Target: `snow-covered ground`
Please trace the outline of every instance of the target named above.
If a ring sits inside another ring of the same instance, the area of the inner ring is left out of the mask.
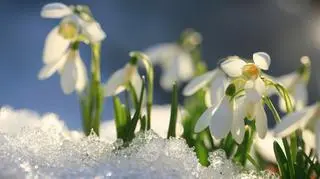
[[[121,144],[121,141],[111,142],[112,136],[107,137],[107,133],[100,138],[93,135],[84,138],[80,131],[71,131],[64,124],[55,114],[46,114],[41,116],[35,112],[27,110],[16,110],[9,107],[2,107],[0,113],[0,178],[113,178],[219,178],[269,178],[276,177],[269,173],[244,170],[232,163],[231,160],[227,160],[223,151],[218,150],[210,155],[211,165],[206,168],[199,165],[195,154],[192,149],[187,146],[183,139],[164,139],[154,132],[150,131],[144,134],[139,133],[128,148],[117,150]],[[103,124],[101,131],[107,130],[107,124]]]

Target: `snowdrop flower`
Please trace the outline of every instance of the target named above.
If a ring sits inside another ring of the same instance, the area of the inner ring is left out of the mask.
[[[195,70],[191,54],[190,53],[191,50],[201,43],[201,36],[199,33],[192,31],[186,31],[182,36],[182,42],[178,44],[176,43],[163,43],[152,46],[146,49],[145,52],[150,58],[151,61],[154,65],[159,64],[162,68],[163,73],[160,79],[160,83],[161,87],[168,91],[172,89],[173,82],[183,82],[188,80],[192,78],[195,72]]]
[[[301,58],[301,60],[302,66],[296,71],[279,77],[275,79],[278,82],[288,89],[289,95],[294,106],[296,110],[300,110],[304,108],[306,105],[308,101],[308,97],[307,86],[310,74],[310,61],[309,57],[305,56]],[[283,98],[279,98],[279,107],[283,112],[287,112],[285,102]]]
[[[298,129],[308,129],[314,132],[315,133],[316,147],[318,151],[318,155],[320,155],[320,107],[319,103],[317,103],[313,105],[305,108],[301,110],[291,113],[283,117],[281,123],[280,123],[274,128],[275,134],[278,137],[285,137],[289,135]],[[307,144],[308,144],[312,147],[313,146],[312,142],[307,142],[310,140],[306,140]]]
[[[151,61],[154,65],[159,63],[162,67],[163,72],[160,81],[160,85],[166,90],[171,90],[174,81],[181,82],[186,81],[190,79],[194,74],[194,68],[192,62],[192,58],[189,52],[188,52],[178,45],[173,43],[165,43],[159,44],[148,48],[145,52],[150,58]]]
[[[113,73],[109,78],[106,83],[104,89],[105,89],[105,93],[104,93],[106,97],[116,95],[125,90],[127,85],[130,83],[132,84],[134,88],[137,95],[140,95],[142,84],[143,83],[139,74],[138,73],[136,63],[129,62],[128,64],[127,64],[122,68]]]
[[[201,89],[206,87],[206,86],[210,85],[210,89],[206,91],[205,100],[206,104],[208,107],[212,106],[216,106],[221,100],[224,95],[226,87],[228,86],[228,80],[225,74],[219,69],[215,69],[213,70],[208,72],[202,75],[196,77],[189,82],[186,86],[183,91],[183,95],[188,96],[190,96],[194,94]]]
[[[60,35],[66,36],[70,38],[75,37],[77,31],[80,34],[86,35],[84,36],[89,39],[89,41],[94,43],[101,41],[106,37],[105,32],[101,28],[100,24],[94,20],[90,11],[86,6],[79,5],[74,7],[75,6],[67,6],[61,3],[51,3],[46,5],[42,8],[41,15],[44,18],[58,18],[58,19],[62,18],[62,22],[60,26],[60,31],[64,31],[64,33],[60,33]],[[73,19],[65,24],[66,19]],[[68,26],[68,28],[64,28],[64,26]]]
[[[260,69],[266,70],[268,69],[271,61],[269,55],[262,52],[258,52],[253,55],[253,59],[254,63],[248,63],[236,56],[229,57],[225,61],[221,63],[221,68],[229,77],[235,78],[235,83],[233,83],[228,87],[224,96],[217,106],[211,107],[206,110],[199,119],[195,127],[195,132],[199,132],[208,126],[209,126],[212,135],[217,139],[224,138],[230,130],[237,143],[242,143],[245,131],[244,119],[246,116],[250,119],[256,119],[256,129],[259,135],[259,137],[264,138],[267,132],[267,119],[262,100],[262,98],[266,91],[265,84],[260,75]],[[241,92],[241,88],[244,88],[244,95],[239,97],[230,96],[230,94],[234,94],[236,89]],[[241,84],[236,81],[243,81]]]
[[[80,93],[84,90],[87,83],[87,73],[86,68],[80,56],[78,49],[79,44],[78,37],[82,34],[93,43],[103,40],[105,35],[99,24],[89,17],[89,11],[85,11],[82,6],[70,7],[60,3],[52,3],[44,6],[41,12],[41,16],[47,18],[62,18],[61,24],[53,28],[46,38],[43,56],[43,61],[45,65],[40,71],[38,77],[41,80],[47,79],[57,71],[61,74],[61,86],[64,93],[69,94],[75,90]]]
[[[75,90],[80,93],[84,90],[87,83],[87,73],[85,65],[81,59],[81,58],[78,51],[73,49],[69,49],[69,51],[65,52],[61,57],[53,60],[49,63],[45,64],[45,65],[40,71],[38,77],[41,81],[42,80],[46,79],[53,75],[58,70],[61,76],[61,80],[60,83],[63,91],[65,94],[69,94],[73,92]]]

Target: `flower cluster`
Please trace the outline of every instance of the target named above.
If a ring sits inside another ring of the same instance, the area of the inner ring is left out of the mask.
[[[272,148],[274,152],[267,151],[261,156],[272,156],[269,160],[277,163],[282,178],[305,178],[314,175],[320,176],[320,166],[319,162],[320,150],[320,103],[308,106],[307,84],[310,77],[311,60],[305,56],[301,58],[301,67],[294,72],[276,78],[265,73],[271,65],[271,57],[266,52],[255,52],[250,60],[237,56],[229,56],[219,62],[218,67],[208,71],[200,56],[200,46],[202,38],[199,33],[189,29],[183,33],[179,41],[175,43],[164,43],[146,49],[144,53],[135,51],[130,53],[130,60],[120,69],[114,72],[104,84],[100,80],[100,43],[107,37],[87,6],[67,6],[61,3],[53,3],[44,6],[40,15],[45,18],[61,18],[61,22],[48,34],[45,44],[43,58],[44,66],[38,75],[39,79],[47,79],[57,71],[61,76],[61,86],[64,93],[69,94],[75,91],[79,92],[84,132],[88,136],[92,131],[99,135],[100,124],[104,101],[104,97],[112,97],[114,105],[114,111],[115,121],[109,124],[116,124],[116,137],[124,141],[123,147],[127,147],[134,137],[139,126],[141,132],[152,129],[151,124],[161,127],[155,122],[151,123],[152,114],[154,76],[153,65],[160,64],[164,70],[159,83],[166,90],[172,90],[172,100],[170,108],[170,118],[165,119],[169,123],[167,138],[175,137],[177,133],[183,137],[190,147],[194,147],[201,164],[209,166],[208,153],[220,148],[224,149],[228,157],[232,157],[235,161],[246,167],[246,161],[250,161],[255,166],[260,169],[262,164],[256,161],[250,152],[253,145],[264,149]],[[78,45],[82,42],[90,46],[92,51],[91,68],[91,75],[88,79],[86,66],[80,56]],[[183,90],[183,95],[187,96],[184,106],[184,116],[177,115],[181,108],[178,102],[178,87],[186,80],[190,80]],[[264,107],[268,107],[277,123],[274,129],[269,130],[267,113]],[[286,114],[281,119],[270,97],[275,94],[279,96],[279,109]],[[138,62],[142,62],[146,72],[146,78],[140,76]],[[125,104],[119,96],[121,92],[125,92]],[[180,120],[184,130],[178,129]],[[167,132],[161,130],[162,136]]]

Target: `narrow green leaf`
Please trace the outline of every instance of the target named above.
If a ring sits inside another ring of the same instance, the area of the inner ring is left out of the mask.
[[[274,140],[273,147],[274,151],[277,161],[277,162],[281,177],[284,179],[289,179],[290,177],[290,171],[288,169],[288,162],[285,155],[282,150],[279,144],[275,141]]]
[[[138,104],[139,100],[138,102],[138,95],[137,95],[135,90],[131,82],[128,84],[128,91],[131,97],[132,102],[135,109],[137,108]]]
[[[171,137],[175,137],[176,135],[176,124],[177,120],[178,104],[178,89],[176,81],[173,85],[173,89],[171,105],[171,110],[170,121],[167,136],[168,140]]]
[[[140,120],[140,125],[141,123],[140,127],[140,131],[145,131],[147,126],[146,125],[147,120],[146,122],[146,117],[147,116],[143,115]]]
[[[148,56],[141,52],[137,51],[134,51],[129,53],[129,55],[134,58],[136,58],[142,61],[145,67],[147,74],[147,83],[148,81],[147,89],[148,87],[147,96],[147,130],[150,130],[151,126],[151,112],[153,100],[153,96],[154,80],[154,71],[153,66]]]
[[[209,166],[209,164],[210,164],[208,160],[209,154],[207,149],[204,144],[203,139],[204,136],[202,136],[206,133],[199,133],[201,134],[197,134],[197,137],[195,141],[195,149],[198,160],[199,158],[199,163],[204,166]]]
[[[296,178],[306,178],[307,176],[307,174],[305,170],[308,168],[305,168],[305,162],[303,152],[304,154],[303,150],[298,150],[296,157],[295,170]]]
[[[121,102],[119,97],[115,96],[113,96],[114,111],[115,121],[117,136],[117,138],[123,139],[125,142],[126,136],[127,117],[126,114],[125,107]]]
[[[133,139],[134,135],[134,132],[136,128],[138,120],[139,120],[141,112],[141,108],[143,100],[145,81],[144,77],[143,80],[141,81],[143,81],[141,89],[140,97],[139,101],[138,106],[136,109],[135,113],[131,121],[131,123],[129,133],[129,141]]]

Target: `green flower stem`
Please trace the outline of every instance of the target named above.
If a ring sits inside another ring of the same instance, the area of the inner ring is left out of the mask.
[[[133,107],[136,109],[138,105],[138,97],[136,91],[133,86],[131,82],[128,83],[128,88],[127,88],[130,95],[133,103]]]
[[[137,58],[137,59],[141,60],[145,67],[147,74],[147,83],[148,88],[147,99],[147,130],[150,130],[151,128],[151,112],[153,100],[153,96],[154,78],[154,70],[150,60],[149,57],[142,53],[137,51],[133,51],[135,52],[130,52],[130,56],[133,58]]]
[[[292,160],[292,156],[291,152],[290,147],[286,138],[282,138],[282,141],[284,146],[287,159],[289,164],[288,167],[290,172],[290,176],[293,178],[295,178],[294,165],[294,161]],[[265,97],[263,98],[265,103],[267,105],[271,111],[277,123],[280,123],[281,121],[279,114],[275,108],[272,102],[269,97]]]
[[[249,153],[246,153],[246,157],[251,164],[256,168],[256,170],[260,171],[261,169],[260,165],[259,165]]]
[[[169,139],[171,137],[175,137],[176,135],[176,124],[177,120],[178,104],[178,89],[176,81],[173,86],[172,100],[171,105],[171,111],[169,127],[167,135],[167,139]]]
[[[100,43],[96,43],[91,45],[92,54],[91,67],[91,82],[89,88],[89,92],[88,96],[82,98],[81,100],[81,104],[83,119],[83,125],[84,131],[87,136],[90,135],[92,129],[98,136],[99,134],[100,123],[103,107],[103,101],[104,97],[103,90],[101,84],[100,59],[100,55],[101,47]]]
[[[195,140],[195,142],[194,144],[197,157],[199,159],[199,163],[204,166],[209,166],[209,164],[210,164],[208,160],[209,154],[207,149],[204,143],[205,137],[206,139],[206,133],[204,132],[200,132],[202,133],[198,134]]]
[[[141,90],[139,102],[134,115],[131,121],[130,127],[128,135],[128,140],[130,141],[134,138],[135,132],[134,134],[139,118],[141,118],[141,110],[143,99],[144,92],[145,86],[144,88],[145,84],[145,80],[143,78],[143,83],[141,88],[142,88]]]
[[[131,122],[127,120],[126,108],[125,107],[121,102],[118,96],[113,96],[114,109],[115,118],[115,122],[117,134],[117,138],[119,138],[125,141],[126,141],[126,136],[128,123]]]
[[[96,43],[91,45],[92,51],[92,82],[92,90],[95,91],[95,96],[93,96],[95,109],[94,108],[93,120],[91,124],[91,127],[97,135],[99,135],[99,131],[101,118],[103,107],[103,101],[104,97],[103,90],[101,85],[101,81],[100,58],[101,45],[100,43]]]
[[[286,109],[288,113],[290,113],[294,111],[294,108],[291,99],[289,95],[289,93],[286,88],[279,84],[274,84],[275,87],[283,98],[284,98],[286,106]],[[296,162],[296,155],[298,150],[298,146],[300,146],[303,144],[300,144],[298,140],[299,136],[299,133],[294,133],[290,135],[290,141],[291,145],[290,145],[292,156],[293,163],[295,160]]]
[[[193,66],[195,67],[195,71],[194,75],[197,76],[202,74],[206,72],[207,71],[207,67],[206,66],[201,59],[200,46],[197,47],[190,52],[192,57]]]
[[[238,148],[236,153],[234,157],[235,160],[239,162],[242,166],[245,166],[251,147],[253,140],[253,132],[249,127],[247,128],[246,129],[244,139],[242,143],[238,145]]]

